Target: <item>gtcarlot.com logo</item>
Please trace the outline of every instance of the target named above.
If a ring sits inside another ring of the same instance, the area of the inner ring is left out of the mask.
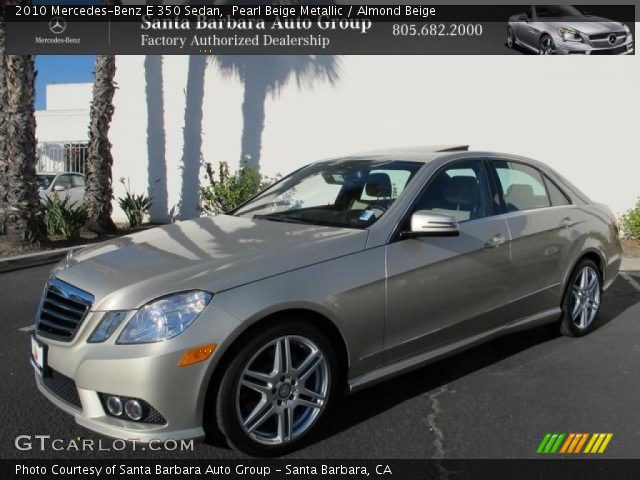
[[[162,440],[154,439],[144,441],[133,439],[126,440],[122,439],[103,440],[101,439],[96,440],[78,437],[75,439],[54,438],[49,435],[18,435],[14,441],[14,445],[17,450],[24,451],[38,450],[41,451],[74,451],[89,452],[98,451],[117,452],[126,450],[135,451],[194,451],[194,439],[180,440],[166,439]]]
[[[546,433],[538,447],[536,453],[541,454],[600,454],[604,453],[613,436],[613,433]]]

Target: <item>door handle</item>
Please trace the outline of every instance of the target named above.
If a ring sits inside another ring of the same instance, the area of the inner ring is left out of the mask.
[[[485,249],[491,249],[499,247],[505,243],[506,241],[506,237],[502,234],[496,234],[488,240],[485,244]]]
[[[573,224],[573,222],[571,218],[569,217],[567,217],[563,219],[562,220],[560,223],[560,227],[563,228],[570,228]]]

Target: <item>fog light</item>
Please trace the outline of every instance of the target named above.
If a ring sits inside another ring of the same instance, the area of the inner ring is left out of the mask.
[[[122,401],[119,397],[115,396],[109,396],[106,403],[109,413],[114,416],[121,416],[123,412],[123,406]]]
[[[137,421],[141,419],[143,415],[143,409],[139,401],[132,399],[128,399],[125,404],[125,412],[128,417],[133,420]]]

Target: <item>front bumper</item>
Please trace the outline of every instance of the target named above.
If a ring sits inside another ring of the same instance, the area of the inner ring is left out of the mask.
[[[557,54],[570,55],[624,55],[633,54],[634,48],[633,36],[629,34],[624,42],[617,45],[611,46],[597,47],[588,43],[566,42],[562,40],[559,36],[555,39]]]
[[[38,368],[34,365],[36,384],[40,392],[60,409],[74,416],[77,423],[91,430],[110,437],[143,442],[200,438],[204,436],[202,423],[205,398],[212,372],[221,355],[223,341],[239,326],[236,319],[210,304],[199,319],[182,334],[166,342],[137,345],[116,345],[115,341],[128,318],[106,342],[97,344],[86,343],[88,337],[102,317],[103,312],[89,312],[72,342],[62,342],[37,334],[38,340],[47,346],[46,365],[57,375],[64,376],[77,391],[78,402],[48,386]],[[100,393],[117,395],[142,399],[160,413],[167,421],[163,424],[137,422],[107,415],[100,398]],[[209,343],[217,343],[219,347],[208,360],[185,367],[177,367],[186,350]]]

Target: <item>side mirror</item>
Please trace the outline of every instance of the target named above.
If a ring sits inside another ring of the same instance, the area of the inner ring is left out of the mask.
[[[55,185],[53,189],[54,192],[65,192],[66,190],[66,188],[64,186],[60,185]]]
[[[521,14],[517,16],[517,21],[525,22],[525,23],[529,21],[529,19],[527,15],[525,14]]]
[[[413,213],[410,220],[410,230],[407,232],[403,232],[403,236],[408,237],[435,236],[458,236],[460,232],[457,219],[450,215],[435,212],[427,210],[420,210]]]

